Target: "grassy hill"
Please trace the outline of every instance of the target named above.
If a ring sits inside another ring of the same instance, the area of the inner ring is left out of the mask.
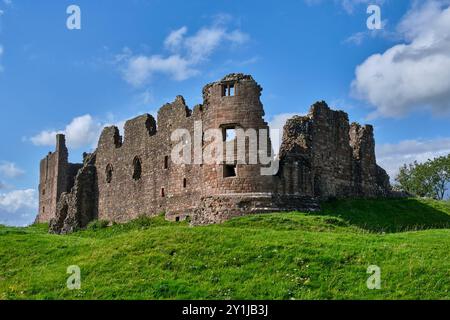
[[[165,222],[163,217],[137,219],[127,224],[104,228],[101,223],[93,224],[90,229],[66,236],[47,235],[47,225],[38,225],[26,228],[0,227],[0,299],[413,299],[450,299],[450,203],[415,199],[396,200],[357,200],[337,201],[324,204],[322,212],[310,214],[296,212],[250,216],[234,219],[224,224],[190,228],[189,224]],[[66,288],[66,268],[71,265],[78,265],[81,269],[82,289],[71,291]],[[366,285],[368,265],[377,265],[381,268],[382,290],[369,290]]]

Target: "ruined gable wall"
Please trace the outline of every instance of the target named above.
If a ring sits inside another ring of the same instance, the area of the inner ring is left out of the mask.
[[[279,153],[280,161],[280,171],[278,175],[281,179],[277,185],[276,192],[283,194],[295,194],[307,196],[314,196],[314,188],[313,181],[314,173],[311,161],[312,135],[312,121],[310,117],[306,116],[295,116],[287,121],[283,129],[283,135]]]
[[[356,123],[352,123],[350,130],[350,143],[353,149],[353,156],[354,160],[353,165],[353,175],[355,186],[355,194],[368,197],[385,196],[390,192],[389,176],[387,175],[386,171],[377,165],[375,151],[375,142],[373,128],[371,125],[362,126]]]
[[[56,153],[49,153],[45,158],[41,160],[40,165],[40,172],[39,195],[39,212],[35,222],[41,223],[48,222],[54,215],[56,210],[57,192],[57,175],[58,161],[59,155]]]
[[[311,164],[314,169],[314,183],[315,195],[322,198],[333,197],[343,197],[352,194],[352,149],[350,145],[348,115],[344,112],[331,110],[325,102],[318,102],[312,106],[309,115],[312,120],[311,137],[312,141],[311,148]]]
[[[358,192],[362,195],[367,194],[374,194],[375,190],[372,190],[376,183],[376,165],[374,145],[373,130],[372,126],[362,126],[356,123],[352,123],[350,133],[350,142],[353,149],[354,166],[353,171],[353,176],[355,183],[355,185],[361,187],[354,191]]]
[[[62,193],[68,191],[72,188],[74,181],[74,177],[81,165],[77,164],[72,164],[68,162],[68,151],[65,142],[65,136],[59,133],[56,137],[56,151],[48,154],[40,163],[39,203],[39,211],[36,220],[39,223],[48,222],[55,217],[56,211],[57,203]]]
[[[296,191],[300,194],[318,197],[325,199],[332,197],[366,197],[385,196],[389,194],[390,190],[389,178],[385,171],[376,164],[375,151],[375,143],[372,126],[368,125],[362,126],[356,123],[349,125],[348,116],[345,112],[331,110],[324,101],[313,104],[308,115],[301,117],[297,116],[287,121],[284,128],[283,141],[280,149],[282,189],[278,191],[282,194],[289,194]],[[301,182],[297,184],[299,170],[301,172],[300,176]]]

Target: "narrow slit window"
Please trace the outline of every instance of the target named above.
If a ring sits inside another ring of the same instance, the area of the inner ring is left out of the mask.
[[[161,188],[161,197],[163,197],[164,199],[165,195],[165,189],[163,188]]]
[[[141,161],[137,156],[133,161],[133,169],[134,167],[133,174],[133,179],[136,181],[141,179],[142,172],[142,168]]]
[[[106,181],[108,184],[111,183],[113,174],[113,170],[112,165],[108,164],[106,168]]]
[[[187,186],[187,180],[185,177],[183,180],[183,188],[186,188]]]
[[[169,157],[167,156],[165,156],[164,161],[164,169],[168,169],[169,165]]]

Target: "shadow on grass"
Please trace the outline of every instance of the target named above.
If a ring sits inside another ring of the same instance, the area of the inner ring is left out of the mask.
[[[351,224],[366,230],[376,232],[398,232],[431,229],[435,229],[450,228],[450,202],[409,198],[405,199],[390,199],[370,200],[366,199],[350,200],[335,200],[322,203],[322,210],[315,214],[339,217]]]

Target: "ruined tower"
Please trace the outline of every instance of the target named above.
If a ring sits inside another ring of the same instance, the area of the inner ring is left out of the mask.
[[[62,193],[70,190],[74,183],[74,178],[76,173],[81,166],[78,164],[72,164],[68,162],[68,151],[66,146],[65,137],[63,134],[56,134],[56,148],[54,152],[50,152],[45,158],[41,160],[40,165],[39,201],[39,213],[36,220],[38,222],[46,222],[55,217],[57,204],[60,198]]]
[[[264,111],[260,98],[262,89],[251,76],[246,76],[239,74],[232,74],[219,81],[206,86],[203,92],[204,97],[203,114],[203,130],[207,131],[211,129],[219,130],[222,136],[224,160],[217,164],[204,167],[204,183],[210,195],[238,193],[267,192],[273,190],[270,181],[261,175],[261,165],[257,159],[249,159],[250,156],[258,156],[259,134],[263,129],[268,133],[268,126],[264,119]],[[237,150],[238,138],[243,137],[242,134],[246,134],[245,141],[241,138],[241,142],[245,144],[245,151],[240,158]],[[248,142],[251,138],[256,143],[252,145]]]
[[[272,175],[263,175],[261,169],[269,165],[261,162],[263,156],[270,157],[271,153],[268,126],[264,119],[264,111],[260,98],[262,89],[259,85],[251,76],[240,74],[230,74],[220,81],[212,83],[204,87],[203,92],[204,101],[203,108],[203,131],[214,129],[220,133],[223,144],[223,159],[218,163],[203,165],[203,184],[204,190],[201,204],[195,211],[194,222],[199,223],[206,223],[225,220],[232,216],[243,214],[248,211],[261,212],[273,210],[273,197],[274,179]],[[239,144],[244,152],[238,154]],[[210,210],[210,208],[218,208],[218,210]],[[206,147],[210,143],[205,141]]]
[[[321,101],[312,105],[308,114],[302,117],[295,117],[289,120],[284,129],[284,136],[280,151],[280,156],[283,162],[282,168],[307,168],[306,173],[309,184],[302,183],[302,189],[311,185],[310,195],[319,199],[358,197],[369,197],[386,196],[390,193],[389,177],[383,169],[377,165],[375,154],[375,142],[373,134],[373,127],[369,125],[362,126],[356,123],[350,125],[347,112],[331,110],[325,102]],[[292,165],[292,162],[302,163],[300,166]],[[289,179],[290,173],[284,179]]]

